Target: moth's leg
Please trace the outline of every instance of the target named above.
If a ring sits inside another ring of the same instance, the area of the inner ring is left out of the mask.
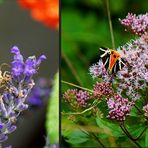
[[[117,63],[115,63],[114,69],[114,73],[116,73],[116,69]]]
[[[109,59],[110,58],[107,58],[104,64],[105,67],[107,63],[108,63]]]
[[[121,59],[119,59],[119,68],[121,71]]]
[[[121,63],[124,65],[126,64],[120,59]]]

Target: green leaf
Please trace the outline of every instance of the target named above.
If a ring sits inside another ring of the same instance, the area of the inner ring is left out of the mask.
[[[49,98],[49,102],[47,112],[47,116],[46,125],[47,133],[49,138],[50,144],[54,144],[59,143],[59,74],[58,72],[55,76],[54,82],[53,84],[53,88],[50,99]]]
[[[98,117],[96,119],[97,125],[101,128],[102,128],[106,131],[108,131],[108,134],[112,134],[112,136],[117,137],[123,136],[122,131],[119,126],[119,125],[106,121]]]
[[[68,136],[67,134],[67,140],[65,140],[69,143],[74,144],[78,144],[83,143],[89,140],[89,138],[88,133],[86,133],[80,130],[76,129],[75,130],[70,132]]]
[[[145,147],[148,147],[148,131],[146,131],[145,140]]]

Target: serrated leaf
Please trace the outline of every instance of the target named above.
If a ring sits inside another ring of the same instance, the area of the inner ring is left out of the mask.
[[[49,138],[50,144],[58,144],[59,142],[59,74],[58,72],[55,76],[53,85],[53,89],[51,94],[51,98],[50,96],[47,112],[47,116],[46,125],[47,133]]]

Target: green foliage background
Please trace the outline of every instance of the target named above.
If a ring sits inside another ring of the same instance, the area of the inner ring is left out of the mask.
[[[62,75],[61,79],[90,89],[95,82],[91,77],[88,70],[91,65],[99,61],[99,47],[103,46],[106,47],[112,48],[109,26],[107,15],[105,0],[73,0],[69,1],[65,0],[62,0],[62,11],[61,25],[62,31],[62,71]],[[119,22],[119,18],[124,18],[128,12],[132,12],[138,14],[146,13],[148,9],[148,5],[145,0],[110,0],[110,8],[112,21],[116,47],[123,45],[132,38],[136,37],[128,32],[125,32],[123,26],[121,26]],[[62,130],[63,137],[69,137],[69,139],[64,139],[62,143],[64,147],[69,146],[97,146],[96,142],[89,139],[89,133],[84,133],[79,130],[76,132],[69,128]],[[130,141],[126,141],[125,138],[119,128],[117,128],[116,124],[111,124],[106,121],[101,121],[101,118],[96,118],[98,124],[102,130],[108,131],[112,133],[110,137],[118,137],[118,139],[115,138],[115,143],[112,141],[110,146],[124,146],[125,144],[128,146],[132,146]],[[135,131],[134,136],[138,135],[143,129],[143,127],[138,128],[134,125],[131,131]],[[74,126],[72,122],[63,117],[62,120],[62,125],[69,125]],[[68,88],[74,88],[65,84],[62,84],[62,93],[68,89]],[[68,105],[62,102],[62,111],[67,111],[69,107]],[[106,142],[107,135],[103,133],[99,135],[101,139]],[[147,146],[142,143],[147,143],[148,138],[148,134],[146,134],[145,142],[141,140],[141,145]],[[94,119],[90,119],[88,124],[94,123]],[[133,120],[138,119],[134,115],[133,111]],[[133,124],[133,122],[131,121],[128,123]],[[135,124],[138,124],[135,120]]]

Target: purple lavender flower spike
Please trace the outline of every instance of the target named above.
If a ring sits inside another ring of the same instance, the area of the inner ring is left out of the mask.
[[[8,138],[9,137],[4,134],[0,134],[0,142],[3,142],[7,140]]]
[[[11,126],[7,129],[9,134],[10,133],[11,133],[15,131],[17,127],[14,125]]]
[[[14,46],[11,50],[11,53],[15,54],[14,55],[14,61],[12,61],[11,65],[12,63],[12,76],[16,78],[17,78],[22,74],[23,70],[23,66],[24,62],[23,61],[23,57],[20,53],[20,49],[19,51],[18,47]]]
[[[37,69],[39,65],[45,58],[45,56],[41,56],[38,61],[37,61],[35,56],[31,56],[27,59],[25,63],[24,64],[23,58],[18,47],[14,46],[11,50],[11,54],[12,52],[14,55],[13,61],[11,63],[11,73],[7,75],[9,75],[10,79],[6,79],[5,87],[8,88],[3,90],[2,91],[0,97],[0,112],[1,116],[0,125],[0,143],[7,140],[8,138],[8,136],[7,135],[15,131],[16,130],[16,126],[14,124],[17,120],[17,118],[21,112],[27,109],[28,108],[28,104],[26,104],[26,99],[27,97],[34,85],[34,81],[33,81],[32,77],[37,71]],[[24,80],[26,76],[29,76],[29,81],[24,81]],[[2,71],[2,75],[3,77],[3,73]]]
[[[29,77],[36,73],[36,68],[35,70],[36,66],[36,57],[34,56],[29,57],[26,61],[24,67],[25,65],[24,70],[24,75]]]
[[[43,60],[47,59],[45,55],[41,55],[37,61],[36,64],[39,65],[40,65]]]
[[[42,61],[46,59],[46,57],[46,56],[44,55],[40,56],[40,57],[37,61],[35,56],[30,56],[26,61],[24,65],[24,76],[28,78],[32,77],[33,75],[37,73],[37,69],[39,65],[40,65]]]

